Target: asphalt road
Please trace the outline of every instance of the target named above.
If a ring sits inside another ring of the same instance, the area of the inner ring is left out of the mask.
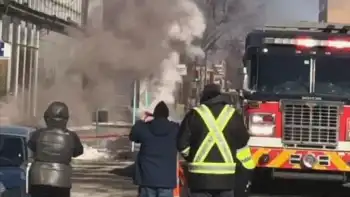
[[[84,197],[88,196],[99,197],[136,197],[137,193],[136,191],[137,187],[132,184],[131,177],[132,170],[131,165],[132,162],[118,161],[109,162],[105,161],[97,162],[89,162],[85,161],[74,164],[74,173],[73,180],[72,197]],[[252,197],[298,197],[300,196],[282,195],[253,195]]]
[[[130,143],[125,135],[109,141],[104,139],[100,141],[109,143],[98,143],[104,145],[103,147],[112,150],[113,155],[113,159],[123,159],[110,162],[106,161],[92,162],[82,162],[75,164],[72,193],[72,197],[81,197],[85,196],[102,197],[116,197],[120,196],[125,197],[137,197],[136,187],[132,184],[131,177],[132,169],[130,168],[131,162],[124,162],[128,155],[120,154],[126,150],[130,150]],[[251,195],[255,197],[350,197],[350,188],[345,190],[337,185],[328,183],[314,182],[292,181],[274,180],[276,181],[266,183],[261,187],[265,189],[264,195]],[[278,194],[273,194],[269,191],[274,191]],[[296,195],[290,195],[294,193]]]
[[[99,162],[82,162],[74,165],[74,173],[73,180],[72,197],[84,197],[88,196],[95,197],[137,197],[136,186],[132,185],[131,176],[132,171],[131,162],[118,161],[109,162],[105,161]],[[335,185],[326,183],[312,182],[305,183],[298,181],[274,181],[269,186],[269,190],[274,191],[278,190],[282,192],[278,194],[266,193],[263,195],[254,194],[250,197],[350,197],[350,190],[344,191],[339,187]],[[291,195],[293,191],[295,195]]]
[[[129,168],[130,162],[124,162],[116,161],[114,162],[85,162],[74,165],[73,184],[72,193],[72,197],[84,197],[88,196],[93,197],[136,197],[137,193],[136,191],[136,187],[132,184],[130,176],[131,169]]]

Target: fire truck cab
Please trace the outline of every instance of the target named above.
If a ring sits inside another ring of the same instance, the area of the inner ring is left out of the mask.
[[[249,144],[252,151],[253,157],[257,164],[257,170],[267,170],[272,177],[279,178],[316,180],[327,180],[347,182],[350,169],[350,34],[349,36],[350,26],[335,24],[301,22],[297,25],[279,26],[267,26],[263,28],[254,30],[247,35],[246,40],[243,73],[244,77],[243,98],[243,111],[251,137]]]

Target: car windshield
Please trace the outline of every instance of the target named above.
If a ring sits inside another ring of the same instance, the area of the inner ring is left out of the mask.
[[[255,78],[253,89],[260,92],[271,92],[277,94],[301,94],[309,92],[310,61],[310,57],[306,55],[296,54],[294,47],[276,46],[270,46],[267,48],[263,48],[261,53],[258,56],[256,60],[256,67]],[[254,70],[254,63],[252,60],[252,67]]]
[[[20,138],[22,137],[13,136],[4,134],[0,134],[0,165],[1,167],[6,166],[19,166],[23,163],[24,159],[24,141]]]
[[[350,79],[349,75],[350,71],[350,56],[330,55],[324,56],[317,57],[316,61],[315,82],[315,93],[326,94],[332,94],[349,98],[350,96]]]

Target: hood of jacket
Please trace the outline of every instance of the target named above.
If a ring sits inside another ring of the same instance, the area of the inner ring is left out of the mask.
[[[169,116],[169,109],[165,102],[164,101],[160,101],[155,107],[153,112],[153,116],[155,119],[158,118],[168,118]]]
[[[169,109],[165,103],[166,102],[160,101],[156,106],[153,112],[153,118],[155,118],[151,121],[149,123],[150,132],[157,136],[165,136],[169,134],[174,126],[175,123],[168,120],[169,114]]]
[[[176,127],[176,123],[169,120],[165,118],[157,118],[149,122],[149,129],[152,134],[156,136],[166,136],[173,132],[174,128]]]
[[[221,95],[220,87],[218,85],[214,84],[209,84],[204,87],[200,100],[201,105],[202,104],[207,101],[212,99],[220,95]]]
[[[224,105],[228,104],[232,104],[230,101],[230,99],[221,94],[220,88],[218,85],[214,84],[209,84],[204,87],[204,88],[200,102],[202,104],[204,104],[208,106],[219,104]]]
[[[215,97],[205,101],[200,104],[203,104],[208,106],[217,105],[215,104],[220,104],[225,105],[230,103],[221,95],[219,95]]]
[[[64,103],[62,102],[57,101],[53,102],[49,105],[44,114],[44,119],[46,124],[48,128],[58,128],[62,129],[66,128],[68,121],[69,117],[69,113],[68,106]]]

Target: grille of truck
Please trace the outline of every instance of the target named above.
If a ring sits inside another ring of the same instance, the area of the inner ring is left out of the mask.
[[[338,141],[340,111],[342,111],[342,103],[338,102],[316,101],[285,100],[281,101],[281,108],[283,116],[283,141],[284,145],[289,147],[312,148],[321,148],[332,149],[336,148]]]

